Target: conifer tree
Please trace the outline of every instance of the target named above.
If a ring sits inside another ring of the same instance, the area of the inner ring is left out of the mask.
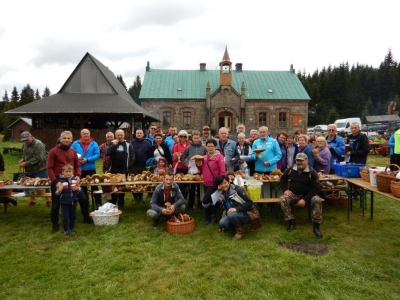
[[[141,105],[139,97],[142,85],[141,83],[141,79],[139,75],[137,75],[133,84],[128,90],[128,92],[132,98],[137,104]]]
[[[7,90],[6,90],[4,95],[2,99],[4,103],[5,102],[9,102],[10,101],[8,95]]]
[[[33,102],[35,98],[35,94],[33,89],[31,88],[29,84],[28,84],[22,89],[20,97],[20,105],[24,105]]]
[[[35,96],[35,100],[37,100],[41,99],[41,97],[39,93],[38,89],[36,89]]]
[[[43,92],[42,97],[42,98],[51,96],[51,92],[49,88],[46,86]]]
[[[11,102],[15,103],[14,104],[18,103],[19,99],[20,99],[19,94],[16,87],[14,86],[11,96]]]
[[[123,86],[125,89],[126,91],[127,89],[126,85],[122,77],[122,75],[117,75],[118,82],[119,80],[120,82]]]

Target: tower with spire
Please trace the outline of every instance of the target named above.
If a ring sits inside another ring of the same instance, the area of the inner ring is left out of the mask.
[[[219,65],[220,67],[220,85],[223,86],[231,86],[232,84],[232,63],[230,60],[229,54],[226,46],[224,54],[222,60]]]

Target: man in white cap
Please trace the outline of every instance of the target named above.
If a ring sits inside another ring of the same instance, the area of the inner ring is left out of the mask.
[[[298,153],[295,158],[296,163],[293,167],[286,170],[281,178],[281,187],[284,192],[280,199],[281,207],[286,221],[288,221],[288,226],[287,231],[292,232],[295,227],[295,223],[293,215],[291,211],[291,204],[297,203],[296,206],[303,207],[307,204],[310,205],[313,212],[313,231],[317,238],[322,238],[322,234],[320,231],[320,224],[322,220],[322,207],[321,198],[317,195],[320,189],[318,174],[315,170],[308,166],[308,158],[306,154],[302,153]]]

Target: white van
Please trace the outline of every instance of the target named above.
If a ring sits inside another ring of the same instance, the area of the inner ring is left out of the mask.
[[[351,123],[355,122],[359,124],[360,128],[362,127],[361,120],[360,118],[347,118],[345,119],[339,119],[334,122],[337,128],[337,132],[344,132],[347,134],[351,132],[350,129],[350,127]]]

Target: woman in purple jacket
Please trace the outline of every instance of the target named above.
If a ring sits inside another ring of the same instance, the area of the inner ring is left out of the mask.
[[[331,155],[330,151],[327,146],[327,143],[324,137],[321,136],[316,139],[316,146],[313,150],[314,159],[314,164],[313,168],[318,172],[322,172],[324,174],[329,174],[330,172],[330,163]]]

